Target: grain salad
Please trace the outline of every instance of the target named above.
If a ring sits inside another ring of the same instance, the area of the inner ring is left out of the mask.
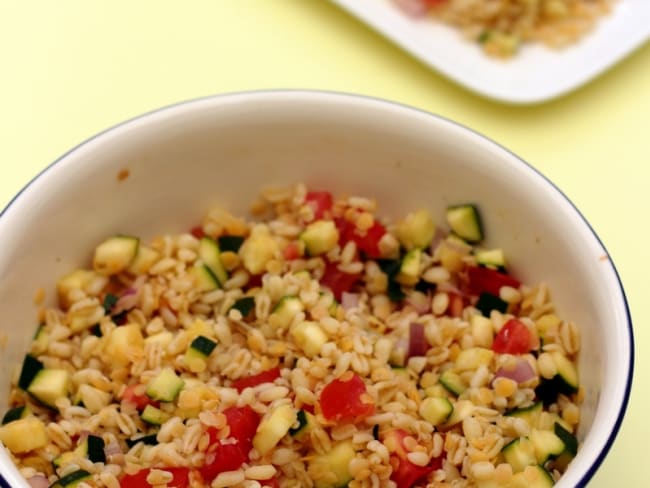
[[[466,37],[480,44],[485,53],[492,56],[506,58],[515,55],[522,44],[529,42],[540,42],[555,49],[575,43],[593,28],[598,19],[610,12],[615,0],[392,0],[408,13],[416,17],[431,16],[436,19],[460,28]]]
[[[546,284],[525,285],[509,272],[504,250],[484,247],[480,207],[462,201],[445,209],[447,222],[435,222],[430,211],[421,208],[393,222],[381,218],[374,199],[356,196],[338,197],[297,184],[288,188],[267,190],[251,207],[251,221],[217,208],[207,213],[201,224],[185,233],[162,235],[147,243],[134,236],[111,236],[96,246],[92,262],[57,281],[58,307],[40,310],[38,330],[21,367],[17,368],[0,436],[22,474],[33,487],[330,487],[548,487],[559,479],[578,449],[576,434],[583,394],[576,366],[580,343],[577,325],[557,315]]]

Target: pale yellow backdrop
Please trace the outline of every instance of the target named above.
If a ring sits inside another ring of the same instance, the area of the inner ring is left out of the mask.
[[[446,116],[484,133],[520,155],[554,181],[576,203],[604,241],[624,281],[632,311],[637,349],[636,373],[630,408],[615,446],[590,486],[650,487],[646,468],[650,433],[650,386],[645,376],[650,369],[650,332],[649,255],[650,237],[650,128],[650,45],[646,45],[595,82],[559,100],[533,107],[511,107],[481,99],[445,80],[325,0],[99,1],[37,1],[0,0],[0,208],[44,166],[85,138],[124,119],[173,102],[211,94],[262,88],[317,88],[361,93],[396,100]]]

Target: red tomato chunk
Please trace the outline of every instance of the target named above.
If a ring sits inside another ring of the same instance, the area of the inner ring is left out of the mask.
[[[379,246],[379,242],[386,232],[385,227],[377,221],[374,222],[373,226],[362,235],[359,229],[357,229],[354,223],[344,219],[334,219],[339,232],[339,242],[342,247],[349,241],[354,241],[361,252],[365,253],[368,257],[373,259],[381,257]]]
[[[190,230],[190,232],[195,238],[199,239],[204,238],[205,234],[201,225],[193,226]]]
[[[122,396],[122,401],[134,405],[138,411],[142,411],[149,405],[155,406],[159,406],[159,402],[155,401],[150,398],[144,393],[145,387],[141,384],[132,384],[127,387]]]
[[[395,482],[398,488],[412,488],[417,482],[422,480],[432,472],[442,467],[442,461],[445,455],[444,451],[438,458],[432,458],[428,465],[424,466],[417,466],[407,459],[408,451],[404,443],[405,438],[411,434],[402,429],[392,429],[384,435],[384,443],[393,453],[391,456],[391,465],[393,465],[393,471],[391,475],[391,480]]]
[[[343,294],[341,293],[350,291],[356,282],[360,280],[362,274],[350,274],[339,270],[336,263],[327,262],[324,273],[320,281],[321,285],[331,290],[335,298],[340,301]]]
[[[322,391],[320,397],[320,402],[321,410],[325,418],[329,420],[338,420],[351,421],[369,416],[373,414],[375,410],[374,404],[371,398],[367,393],[365,383],[358,375],[345,373],[342,377],[336,379],[329,383]]]
[[[261,384],[273,382],[276,379],[280,377],[280,371],[278,367],[276,367],[269,370],[264,371],[258,374],[238,379],[233,382],[233,386],[240,394],[246,387],[253,387]]]
[[[520,354],[524,354],[531,350],[531,346],[532,334],[526,325],[516,319],[509,319],[503,326],[494,338],[492,350],[498,353]]]
[[[229,438],[236,439],[235,443],[219,440],[219,431],[213,427],[206,429],[210,440],[206,456],[206,464],[199,470],[205,482],[209,484],[220,473],[239,469],[243,463],[249,461],[249,453],[252,447],[252,440],[260,421],[259,415],[249,406],[243,407],[231,407],[222,412],[226,417],[227,424],[229,428]]]
[[[504,273],[485,267],[473,266],[467,268],[469,293],[477,295],[485,292],[499,297],[499,290],[504,286],[509,286],[515,288],[519,288],[520,282],[514,278]]]
[[[182,467],[171,467],[167,468],[156,468],[170,473],[174,476],[172,480],[165,485],[170,488],[185,488],[190,486],[189,480],[190,476],[190,472],[188,468]],[[147,482],[147,477],[152,470],[148,468],[139,471],[132,475],[125,475],[120,480],[120,484],[121,488],[133,488],[152,487],[153,485]]]
[[[301,256],[300,250],[297,243],[296,241],[288,243],[282,252],[284,259],[288,261],[296,259]]]
[[[331,209],[333,205],[333,198],[331,192],[321,191],[309,191],[305,197],[305,203],[312,207],[314,215],[314,220],[318,220],[323,218],[325,213]]]

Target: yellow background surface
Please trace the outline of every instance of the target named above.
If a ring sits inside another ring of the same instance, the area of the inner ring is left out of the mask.
[[[646,45],[589,85],[556,101],[532,107],[513,107],[481,99],[443,78],[325,0],[100,1],[96,0],[27,2],[0,0],[0,208],[43,167],[79,142],[105,128],[146,111],[178,101],[217,93],[266,88],[313,88],[355,92],[398,101],[434,112],[476,129],[514,151],[554,181],[578,206],[603,240],[617,266],[625,286],[633,317],[637,356],[635,378],[630,406],[622,428],[611,452],[589,486],[649,487],[646,465],[650,435],[650,386],[645,377],[650,368],[650,325],[649,287],[650,201],[649,177],[650,149],[650,45]]]

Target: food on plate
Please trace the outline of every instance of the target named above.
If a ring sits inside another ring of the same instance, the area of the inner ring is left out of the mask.
[[[505,58],[513,56],[524,42],[541,42],[551,47],[558,48],[574,43],[592,29],[598,19],[610,11],[615,0],[393,0],[402,10],[415,17],[429,16],[460,28],[466,37],[479,43],[488,55]]]
[[[436,220],[428,209],[418,209],[393,222],[381,218],[374,199],[355,196],[334,198],[328,191],[308,191],[302,183],[289,188],[265,191],[251,207],[251,222],[218,208],[207,213],[201,224],[182,233],[161,235],[149,241],[133,236],[110,236],[95,247],[93,261],[57,281],[58,306],[41,310],[38,329],[15,380],[0,430],[0,439],[31,486],[182,487],[382,486],[404,488],[447,482],[459,486],[552,486],[578,451],[576,435],[583,393],[576,364],[580,341],[577,326],[557,315],[545,284],[526,285],[510,272],[505,250],[485,247],[480,206],[462,201],[436,212],[446,217]]]

